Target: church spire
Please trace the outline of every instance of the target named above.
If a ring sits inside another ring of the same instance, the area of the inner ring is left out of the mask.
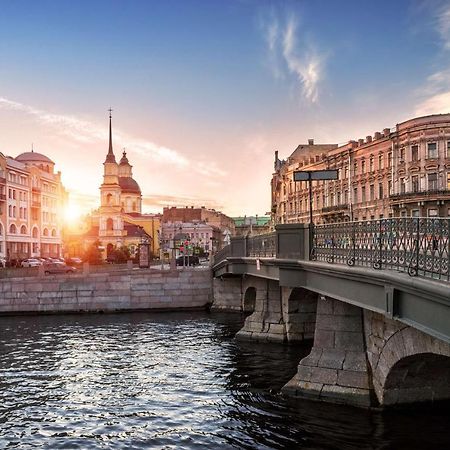
[[[112,117],[111,112],[112,114],[112,110],[111,108],[107,111],[109,111],[109,147],[107,156],[105,162],[114,163],[116,163],[115,156],[113,152],[112,139]]]

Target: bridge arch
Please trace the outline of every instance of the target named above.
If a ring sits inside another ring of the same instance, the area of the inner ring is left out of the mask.
[[[245,290],[245,292],[243,298],[243,304],[242,308],[244,313],[253,313],[255,309],[256,301],[256,296],[257,292],[255,287],[251,286]]]
[[[447,382],[450,378],[450,345],[413,328],[406,326],[393,333],[384,344],[376,361],[372,361],[373,379],[374,389],[381,404],[385,405],[442,400],[450,400],[450,386]]]

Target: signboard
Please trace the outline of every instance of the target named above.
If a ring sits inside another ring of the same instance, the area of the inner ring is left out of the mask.
[[[139,268],[149,268],[150,264],[150,244],[142,243],[143,244],[139,244]]]
[[[338,179],[338,170],[319,170],[315,171],[294,171],[294,181],[299,181],[320,180],[334,180]]]

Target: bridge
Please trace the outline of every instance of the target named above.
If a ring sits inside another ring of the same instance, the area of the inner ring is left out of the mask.
[[[312,352],[299,363],[297,375],[284,386],[284,392],[316,399],[367,406],[450,400],[450,219],[398,218],[311,226],[304,224],[277,225],[274,233],[249,238],[237,237],[216,255],[213,264],[214,308],[239,310],[249,313],[237,338],[292,343],[313,338]]]

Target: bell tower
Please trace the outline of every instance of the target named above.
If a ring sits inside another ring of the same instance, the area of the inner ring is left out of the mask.
[[[117,164],[113,150],[112,139],[112,109],[109,109],[109,146],[105,161],[103,164],[104,166],[103,182],[100,187],[101,195],[101,212],[110,212],[115,210],[120,211],[120,197],[119,174],[119,165]]]

